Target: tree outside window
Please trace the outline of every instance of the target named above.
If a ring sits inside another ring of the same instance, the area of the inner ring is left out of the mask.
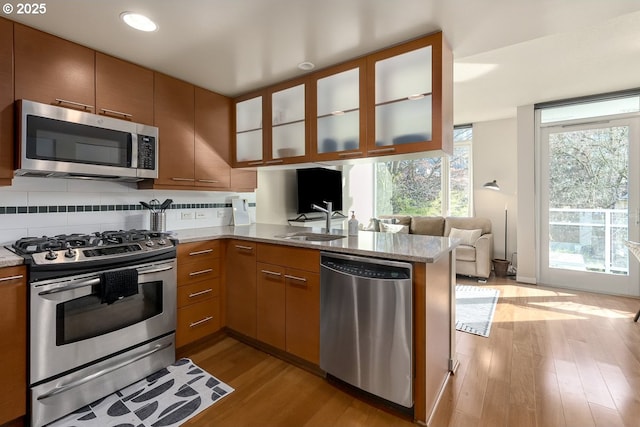
[[[471,156],[472,126],[467,126],[454,129],[454,152],[452,156],[428,157],[418,159],[378,162],[375,167],[376,175],[376,215],[384,215],[397,214],[427,216],[470,216],[472,211]]]

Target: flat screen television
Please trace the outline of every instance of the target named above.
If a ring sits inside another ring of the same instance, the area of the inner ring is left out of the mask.
[[[298,198],[297,213],[302,214],[316,212],[311,206],[315,204],[322,207],[325,207],[324,201],[329,201],[333,203],[333,211],[342,211],[342,171],[323,168],[306,168],[304,169],[297,169],[297,194]]]

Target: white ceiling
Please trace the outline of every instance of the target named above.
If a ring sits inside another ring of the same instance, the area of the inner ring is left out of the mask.
[[[42,15],[3,15],[9,18],[87,46],[168,74],[222,94],[233,96],[300,75],[297,64],[308,59],[322,68],[422,35],[442,29],[454,52],[454,121],[458,124],[513,117],[519,105],[631,88],[640,87],[640,1],[636,0],[54,0],[46,2],[47,12]],[[159,29],[153,33],[142,33],[126,27],[118,17],[123,10],[146,14],[158,23]]]

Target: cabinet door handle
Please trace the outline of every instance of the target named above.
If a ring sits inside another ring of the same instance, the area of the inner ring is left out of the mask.
[[[106,115],[110,115],[123,116],[123,117],[131,119],[133,116],[132,114],[118,111],[104,108],[101,108],[101,111]]]
[[[396,148],[393,147],[389,147],[389,148],[370,150],[367,152],[371,154],[375,154],[388,153],[395,152]]]
[[[202,291],[201,291],[189,294],[189,296],[187,297],[191,298],[202,295],[212,292],[212,289],[210,288]]]
[[[208,269],[206,269],[189,273],[189,276],[195,276],[212,272],[214,270],[210,268]]]
[[[186,178],[176,177],[172,177],[171,180],[176,181],[186,181],[193,182],[196,180],[193,178]]]
[[[234,246],[238,249],[247,250],[253,250],[253,247],[240,245],[236,245]]]
[[[207,322],[213,319],[213,317],[212,316],[208,316],[198,321],[190,323],[189,327],[191,328],[196,326]]]
[[[282,276],[282,274],[278,272],[275,272],[267,270],[261,270],[261,272],[268,275],[277,276]]]
[[[220,183],[220,181],[219,180],[207,179],[198,179],[198,182],[209,183]]]
[[[94,108],[94,107],[95,106],[82,103],[67,100],[56,98],[55,101],[59,104],[67,104],[72,105],[77,107],[81,107],[85,110],[90,110]]]
[[[25,276],[23,275],[14,275],[16,276],[12,276],[4,277],[0,278],[0,282],[2,282],[6,281],[22,279]]]
[[[277,164],[282,163],[285,161],[281,159],[277,159],[275,160],[271,160],[264,162],[267,164]]]
[[[361,151],[357,151],[359,152],[351,152],[339,153],[339,156],[342,157],[360,156],[363,154]]]
[[[284,276],[285,278],[301,282],[307,282],[307,280],[306,278],[289,275],[285,274]]]
[[[261,165],[265,162],[261,161],[256,161],[252,162],[249,162],[248,165],[253,166],[257,165]]]
[[[198,255],[205,254],[213,252],[213,249],[207,249],[198,251],[191,252],[190,251],[189,256],[193,256]]]

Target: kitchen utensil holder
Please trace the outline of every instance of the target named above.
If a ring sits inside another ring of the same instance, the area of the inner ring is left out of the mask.
[[[150,212],[150,230],[156,232],[166,232],[166,212]]]

